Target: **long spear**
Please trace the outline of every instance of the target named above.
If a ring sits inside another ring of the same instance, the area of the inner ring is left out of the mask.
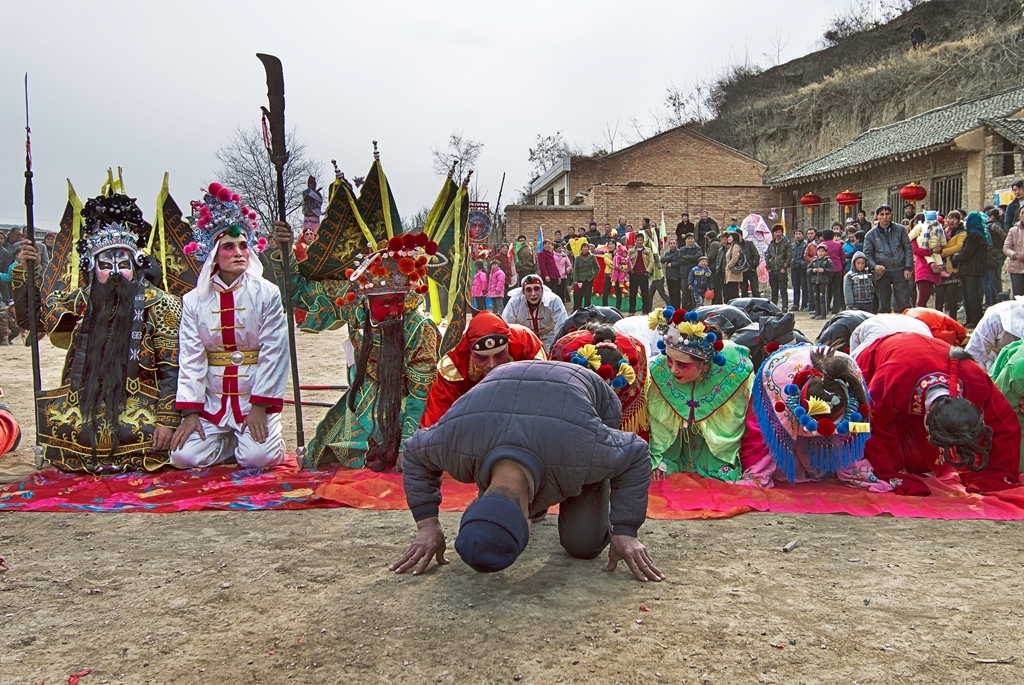
[[[36,261],[26,261],[28,274],[27,283],[29,326],[29,338],[32,352],[33,382],[34,397],[33,406],[41,391],[40,357],[37,333],[38,295],[36,287]],[[28,76],[26,72],[24,82],[26,118],[26,166],[25,177],[26,237],[33,245],[35,240],[33,179],[29,115]],[[38,424],[36,434],[38,443]]]
[[[287,221],[287,215],[284,176],[284,167],[289,157],[286,147],[286,139],[284,113],[285,106],[283,68],[280,59],[272,55],[257,53],[257,57],[264,65],[267,77],[269,108],[262,108],[264,116],[269,122],[270,144],[268,151],[276,172],[278,215],[279,220],[283,222]],[[294,402],[296,418],[297,450],[301,465],[306,446],[302,412],[301,388],[296,350],[296,340],[294,314],[289,291],[289,264],[288,257],[291,252],[291,242],[279,243],[284,276],[279,283],[288,324]]]

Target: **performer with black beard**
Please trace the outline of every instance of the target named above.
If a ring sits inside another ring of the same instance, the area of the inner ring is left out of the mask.
[[[347,280],[307,281],[300,273],[293,255],[288,255],[288,271],[293,305],[317,314],[309,319],[323,322],[326,328],[347,323],[353,363],[349,368],[349,389],[336,406],[329,410],[308,447],[306,462],[315,468],[322,461],[335,460],[344,466],[382,471],[397,466],[405,442],[417,429],[424,411],[429,388],[436,378],[439,337],[433,322],[419,308],[422,293],[426,291],[426,268],[440,264],[436,246],[423,233],[398,235],[363,254]],[[294,239],[288,223],[276,222],[275,239],[279,244]]]
[[[152,264],[141,251],[152,229],[131,197],[113,193],[88,200],[82,210],[82,234],[76,245],[86,286],[49,293],[42,306],[40,328],[48,333],[52,344],[68,349],[61,386],[37,399],[37,428],[43,459],[59,469],[104,474],[159,467],[166,463],[172,435],[181,418],[174,405],[178,371],[178,330],[181,311],[181,300],[151,285],[143,275]],[[25,240],[15,272],[15,286],[24,286],[26,261],[39,262],[39,248]]]

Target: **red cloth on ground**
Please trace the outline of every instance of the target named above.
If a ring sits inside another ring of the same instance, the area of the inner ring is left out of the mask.
[[[509,338],[508,352],[511,361],[533,360],[543,349],[543,343],[531,330],[517,324],[508,324],[500,317],[490,312],[482,312],[474,315],[459,344],[439,362],[438,366],[441,371],[429,391],[424,412],[421,418],[420,428],[426,428],[434,425],[456,400],[477,384],[481,378],[471,379],[470,368],[471,346],[483,336],[500,332]],[[456,374],[452,374],[457,380],[447,377],[445,371],[446,366],[454,367]]]
[[[1020,458],[1020,426],[1013,409],[982,367],[967,359],[959,362],[959,377],[963,385],[963,397],[980,408],[985,422],[993,431],[988,469],[977,472],[953,467],[942,461],[939,449],[929,443],[924,424],[923,393],[928,377],[934,374],[948,374],[950,345],[940,340],[913,333],[898,333],[873,341],[856,357],[871,395],[871,435],[866,444],[865,456],[881,480],[900,478],[903,482],[896,494],[927,494],[927,486],[916,474],[936,473],[940,478],[957,470],[968,491],[986,493],[1008,489],[1018,485]]]

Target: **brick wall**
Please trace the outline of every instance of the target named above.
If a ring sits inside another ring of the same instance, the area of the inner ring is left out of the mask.
[[[624,217],[637,228],[643,217],[649,217],[657,225],[664,210],[666,226],[673,229],[678,222],[682,211],[689,212],[694,223],[698,221],[700,212],[703,208],[723,227],[727,225],[730,216],[735,215],[741,219],[748,214],[757,213],[766,216],[783,195],[777,191],[761,185],[750,186],[689,187],[669,185],[650,185],[635,187],[620,185],[597,185],[587,194],[584,204],[592,205],[594,219],[602,227],[606,223],[616,226],[619,217]]]
[[[552,238],[556,230],[562,231],[564,236],[568,227],[588,226],[593,217],[593,207],[584,205],[556,206],[530,205],[510,205],[505,207],[505,231],[506,239],[511,241],[521,234],[527,236],[528,241],[535,242],[541,225],[543,226],[546,239]]]
[[[984,205],[993,204],[995,191],[1009,188],[1015,180],[1019,178],[1022,172],[1022,157],[1024,153],[1010,155],[1014,168],[1013,173],[1005,174],[1009,169],[1004,167],[1005,154],[994,154],[986,157],[985,166],[986,179]],[[993,134],[986,137],[985,143],[986,153],[1004,153],[1005,142],[1002,136]]]
[[[676,128],[603,158],[573,157],[569,197],[581,192],[586,194],[592,187],[601,183],[622,184],[636,181],[659,185],[668,185],[689,187],[708,186],[760,186],[763,182],[764,164],[683,128]]]

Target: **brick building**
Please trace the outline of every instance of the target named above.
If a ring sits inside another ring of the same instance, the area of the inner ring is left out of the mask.
[[[586,226],[592,219],[602,226],[606,223],[616,225],[619,217],[625,217],[629,223],[639,227],[642,217],[650,217],[656,224],[664,211],[667,227],[674,228],[682,211],[688,211],[695,222],[703,208],[723,227],[731,215],[745,216],[751,212],[766,214],[776,205],[779,194],[764,185],[765,164],[736,150],[682,127],[678,127],[611,154],[600,157],[576,156],[563,158],[531,185],[531,195],[524,205],[510,205],[505,208],[506,234],[510,239],[521,233],[534,240],[541,225],[548,237],[556,230],[566,231],[569,226]]]
[[[995,192],[1010,186],[1014,178],[1023,173],[1021,155],[1024,142],[1024,87],[1018,87],[982,97],[959,101],[884,127],[868,130],[849,142],[822,156],[769,179],[766,183],[783,194],[778,203],[788,206],[798,205],[800,196],[810,192],[823,198],[823,204],[812,212],[801,209],[794,211],[788,228],[827,227],[832,221],[845,219],[846,214],[833,202],[837,194],[849,189],[861,196],[861,206],[871,218],[879,204],[891,204],[897,218],[901,219],[903,203],[898,191],[912,181],[926,188],[927,195],[917,209],[936,209],[943,213],[961,207],[974,211],[993,203]]]

